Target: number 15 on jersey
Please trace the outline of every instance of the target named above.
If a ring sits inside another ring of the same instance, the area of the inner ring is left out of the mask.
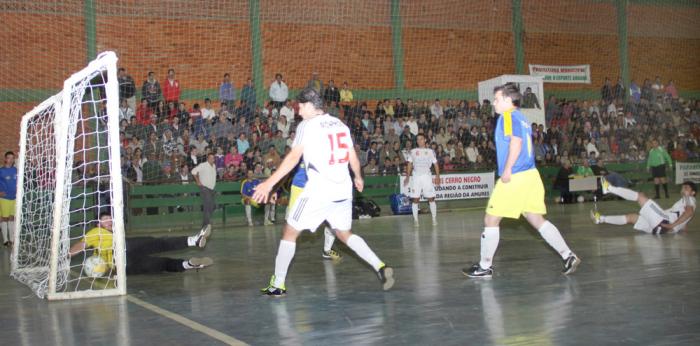
[[[341,164],[348,162],[349,158],[349,149],[348,144],[344,142],[348,134],[345,132],[339,132],[334,135],[332,134],[328,134],[328,138],[330,143],[331,150],[331,154],[329,162],[329,165],[333,165],[337,163]],[[336,161],[336,157],[340,157],[341,158]]]

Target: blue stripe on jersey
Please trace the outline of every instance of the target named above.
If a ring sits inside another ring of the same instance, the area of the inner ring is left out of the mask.
[[[295,173],[292,180],[292,186],[296,186],[302,188],[304,188],[308,180],[308,178],[305,165],[303,161],[300,161],[300,162],[295,169],[296,169]]]
[[[16,198],[17,184],[17,167],[6,167],[2,166],[4,167],[0,167],[0,191],[4,192],[5,196],[1,198],[8,200],[13,200]]]
[[[512,168],[512,174],[535,168],[535,163],[534,152],[532,144],[531,128],[523,114],[517,108],[506,112],[498,118],[495,134],[495,142],[497,151],[498,171],[499,176],[503,174],[508,155],[511,136],[515,136],[521,138],[523,142],[521,150],[515,163]]]

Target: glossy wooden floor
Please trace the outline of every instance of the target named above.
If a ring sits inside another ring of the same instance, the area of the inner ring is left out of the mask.
[[[668,236],[653,236],[633,231],[630,226],[592,226],[587,215],[592,204],[550,207],[549,216],[584,262],[571,278],[560,275],[561,261],[525,223],[511,222],[502,225],[500,247],[494,263],[496,274],[491,280],[468,279],[460,273],[464,266],[478,259],[482,214],[481,210],[441,213],[438,227],[431,226],[429,216],[421,216],[421,227],[415,230],[410,217],[389,217],[355,221],[354,228],[384,261],[396,267],[397,284],[391,292],[382,292],[374,273],[343,246],[337,246],[345,257],[338,263],[321,260],[322,234],[303,234],[287,280],[288,296],[277,300],[259,295],[258,289],[266,285],[272,271],[281,227],[234,227],[216,230],[206,250],[188,250],[171,255],[214,257],[215,266],[199,272],[128,277],[128,297],[57,302],[40,301],[25,287],[9,278],[8,250],[2,250],[0,290],[0,343],[7,345],[214,345],[239,342],[254,345],[569,345],[700,345],[700,219],[692,220],[688,233]],[[598,207],[607,213],[634,212],[638,207],[628,202],[602,202]],[[164,310],[148,309],[143,302]],[[165,316],[184,319],[183,324]],[[664,207],[673,201],[661,200]]]

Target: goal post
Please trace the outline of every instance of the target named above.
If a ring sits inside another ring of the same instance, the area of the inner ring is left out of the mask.
[[[52,300],[94,297],[126,294],[123,198],[118,117],[118,101],[117,57],[112,51],[101,54],[85,68],[67,79],[61,92],[47,100],[23,117],[21,124],[20,149],[18,164],[18,190],[16,212],[17,218],[12,259],[12,276],[27,285],[40,297]],[[70,257],[68,252],[72,245],[82,241],[99,246],[87,246]],[[106,211],[111,215],[111,231],[107,222],[98,225],[99,216]]]

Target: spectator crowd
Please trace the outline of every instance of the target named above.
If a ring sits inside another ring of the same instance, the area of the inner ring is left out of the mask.
[[[218,99],[207,99],[189,104],[181,101],[182,88],[173,69],[168,70],[166,79],[161,84],[154,72],[149,72],[141,87],[141,99],[136,103],[136,84],[124,69],[120,69],[120,132],[123,175],[133,183],[161,183],[192,182],[191,169],[205,160],[208,153],[214,153],[218,180],[237,181],[250,175],[268,177],[278,166],[294,139],[296,127],[301,120],[295,102],[289,99],[289,89],[280,73],[269,86],[268,102],[260,106],[251,78],[238,90],[227,73],[220,82]],[[599,100],[558,99],[552,95],[543,104],[528,90],[523,91],[522,108],[544,107],[546,124],[532,124],[532,144],[539,165],[569,165],[584,166],[598,162],[644,162],[655,138],[677,160],[700,158],[700,102],[681,99],[672,79],[665,86],[657,76],[654,81],[646,80],[639,86],[633,79],[628,87],[620,80],[614,85],[606,78]],[[416,135],[423,133],[435,153],[442,172],[495,169],[494,129],[496,118],[488,100],[416,100],[410,99],[356,100],[347,82],[339,88],[333,80],[323,81],[314,72],[307,85],[316,88],[324,97],[327,112],[338,117],[348,125],[366,175],[397,175],[405,171],[407,154],[416,144]]]

